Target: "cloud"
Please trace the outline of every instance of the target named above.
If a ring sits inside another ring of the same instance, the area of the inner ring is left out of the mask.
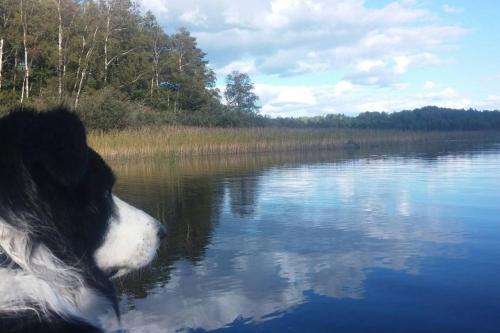
[[[452,6],[448,4],[444,4],[442,7],[442,9],[445,13],[454,14],[458,13],[462,13],[464,12],[464,8],[463,8]]]
[[[203,25],[207,20],[207,16],[201,12],[199,8],[197,6],[195,9],[184,12],[179,18],[182,21],[188,24],[191,24],[196,26]]]
[[[385,67],[386,63],[384,61],[380,60],[361,60],[357,65],[357,70],[360,72],[370,72],[374,69],[382,68]]]
[[[333,91],[333,95],[336,97],[342,96],[344,94],[349,91],[353,89],[353,86],[351,82],[349,81],[341,80],[343,81],[340,81],[334,86]]]
[[[367,111],[382,111],[389,112],[413,109],[430,105],[441,107],[465,109],[473,107],[487,109],[500,109],[500,99],[496,94],[483,98],[474,98],[453,87],[444,87],[433,81],[427,81],[419,85],[424,89],[413,89],[411,84],[406,83],[380,88],[359,84],[346,80],[340,80],[336,84],[315,86],[269,85],[257,84],[255,88],[262,106],[261,113],[272,117],[301,116],[312,116],[336,113],[355,115]]]
[[[436,83],[432,81],[426,81],[423,86],[424,89],[428,90],[432,89],[436,87]]]
[[[241,60],[232,62],[223,67],[218,70],[218,74],[220,75],[224,75],[224,76],[232,72],[233,71],[237,71],[245,73],[251,75],[255,73],[256,73],[255,59],[243,59]]]
[[[493,110],[497,110],[500,111],[500,95],[489,95],[483,102],[477,105],[477,107],[485,109]]]
[[[226,0],[203,2],[191,0],[156,0],[152,2],[141,0],[144,6],[162,13],[159,19],[168,28],[186,26],[198,38],[199,44],[208,54],[208,58],[218,73],[226,73],[228,67],[243,63],[253,63],[251,69],[257,73],[283,77],[350,68],[355,73],[359,64],[368,61],[376,63],[394,63],[389,79],[379,81],[396,82],[400,75],[419,63],[411,60],[417,54],[433,54],[437,59],[439,52],[466,32],[461,26],[438,23],[434,14],[424,9],[414,1],[396,1],[379,8],[368,7],[363,0],[259,0],[248,2],[237,2]],[[360,85],[371,80],[359,80]]]
[[[454,89],[449,87],[436,92],[435,90],[421,94],[420,95],[421,98],[432,99],[454,98],[456,98],[460,96],[460,94]]]
[[[255,92],[259,97],[262,107],[260,113],[273,116],[286,116],[290,114],[298,116],[305,115],[314,115],[319,114],[324,111],[320,106],[322,104],[322,97],[319,89],[305,86],[281,86],[262,84],[255,84]],[[315,112],[310,112],[315,109]]]
[[[153,11],[157,16],[161,17],[162,15],[166,15],[168,12],[168,10],[166,2],[162,0],[146,0],[148,1],[143,0],[145,1],[140,1],[141,4],[143,9]]]
[[[401,84],[401,78],[403,74],[407,72],[410,66],[417,68],[444,63],[444,60],[440,59],[437,55],[430,53],[414,53],[416,54],[399,55],[395,55],[392,57],[388,57],[384,60],[374,59],[363,60],[357,64],[355,69],[344,77],[358,84],[365,85],[371,85],[384,87],[390,85],[397,86]]]
[[[401,55],[403,56],[398,56],[394,57],[395,67],[395,71],[397,74],[401,74],[406,72],[408,67],[411,63],[412,61],[410,57],[405,55]]]

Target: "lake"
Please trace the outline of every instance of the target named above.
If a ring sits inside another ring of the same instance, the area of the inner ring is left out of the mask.
[[[160,219],[168,226],[169,234],[156,259],[151,266],[118,281],[123,327],[129,332],[471,332],[500,332],[500,144],[458,141],[424,146],[385,147],[368,150],[316,153],[230,156],[226,158],[204,158],[181,161],[165,160],[112,162],[119,181],[115,189],[118,195]],[[103,319],[112,328],[111,320]]]

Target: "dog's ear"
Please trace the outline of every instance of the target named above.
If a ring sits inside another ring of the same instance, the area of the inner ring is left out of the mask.
[[[14,124],[17,142],[21,148],[24,160],[33,165],[38,167],[43,166],[51,177],[59,183],[65,186],[73,186],[79,183],[83,176],[87,168],[88,150],[85,129],[81,121],[75,114],[70,112],[65,109],[57,109],[48,112],[38,113],[31,111],[22,111],[12,114]]]

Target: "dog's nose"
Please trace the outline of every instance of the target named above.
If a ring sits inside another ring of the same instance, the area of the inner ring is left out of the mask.
[[[166,237],[167,233],[166,227],[162,224],[159,224],[158,232],[157,233],[159,238],[162,239]]]

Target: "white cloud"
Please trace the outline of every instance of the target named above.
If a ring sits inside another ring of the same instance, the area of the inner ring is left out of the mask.
[[[192,10],[189,10],[183,13],[182,14],[179,18],[182,21],[189,24],[196,25],[194,26],[203,25],[207,20],[207,16],[200,11],[200,8],[196,8]]]
[[[142,0],[144,1],[140,1],[140,2],[142,6],[145,10],[149,10],[153,12],[158,16],[162,15],[166,15],[168,12],[167,4],[165,1],[161,0]]]
[[[374,69],[377,69],[382,68],[386,65],[384,61],[382,60],[361,60],[357,65],[357,70],[361,72],[370,72]]]
[[[435,15],[419,6],[416,1],[395,1],[379,8],[367,7],[364,0],[259,0],[248,2],[237,2],[226,0],[203,2],[192,0],[157,0],[153,2],[142,0],[143,5],[150,9],[158,8],[162,14],[159,18],[169,29],[185,25],[198,38],[199,44],[208,54],[209,59],[215,68],[222,69],[234,63],[253,61],[256,73],[286,76],[350,68],[357,72],[357,66],[370,66],[368,62],[375,64],[397,62],[388,79],[380,78],[364,80],[367,84],[398,81],[400,76],[418,63],[411,58],[416,54],[433,54],[437,58],[441,50],[452,43],[466,31],[459,26],[442,24],[436,20]]]
[[[315,108],[320,109],[318,97],[319,99],[318,89],[304,86],[279,86],[273,85],[255,84],[255,93],[259,96],[262,106],[261,113],[276,116],[285,116],[289,113],[296,115],[306,115],[305,110],[310,110]]]
[[[436,65],[444,63],[444,60],[440,59],[437,55],[427,52],[422,53],[416,53],[404,55],[394,55],[392,58],[386,57],[388,59],[372,59],[360,61],[356,66],[354,71],[346,75],[346,78],[349,79],[358,84],[381,86],[386,86],[390,85],[395,86],[401,85],[401,78],[403,74],[407,72],[410,66],[417,68],[432,65]]]
[[[218,74],[220,75],[224,75],[224,76],[232,72],[233,71],[238,71],[251,75],[255,73],[256,72],[255,61],[254,59],[242,59],[244,60],[236,61],[232,62],[221,68],[217,70]]]
[[[334,96],[337,97],[344,95],[347,92],[353,89],[353,86],[351,82],[349,81],[341,80],[343,81],[339,81],[334,87]]]
[[[441,96],[444,98],[456,98],[460,96],[460,95],[455,89],[451,88],[446,88],[439,92],[439,96]]]
[[[500,110],[500,95],[489,95],[484,101],[476,106],[484,109],[493,110]]]
[[[448,4],[444,4],[442,7],[442,10],[446,13],[452,14],[459,13],[463,13],[464,11],[464,9],[459,7],[452,6]]]
[[[395,69],[394,67],[396,73],[399,74],[405,73],[407,69],[411,62],[411,58],[408,56],[402,55],[404,56],[398,56],[394,57],[395,67]]]
[[[423,86],[423,87],[425,90],[429,90],[434,88],[436,87],[436,83],[432,81],[426,81]]]
[[[311,116],[338,113],[354,115],[367,111],[384,111],[389,112],[413,109],[430,105],[441,107],[465,109],[473,107],[488,109],[500,109],[500,96],[492,95],[484,99],[471,97],[452,87],[441,87],[433,81],[427,81],[424,85],[423,92],[407,89],[410,85],[406,83],[384,88],[375,88],[357,84],[346,80],[341,80],[333,85],[324,85],[312,87],[304,86],[276,85],[256,84],[256,92],[259,96],[262,107],[261,113],[272,117],[283,116]]]

